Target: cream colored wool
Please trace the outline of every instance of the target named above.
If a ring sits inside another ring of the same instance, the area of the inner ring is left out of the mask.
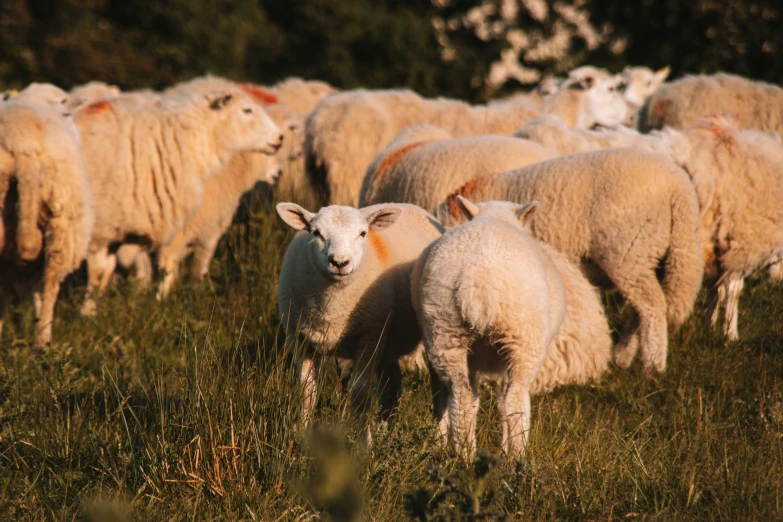
[[[81,152],[78,135],[56,110],[11,101],[0,105],[0,174],[3,205],[15,196],[19,203],[16,207],[6,207],[3,211],[3,225],[18,226],[3,242],[0,263],[0,319],[13,294],[32,290],[36,306],[36,344],[43,345],[51,341],[55,306],[61,282],[80,265],[86,254],[95,217],[93,196]],[[16,180],[15,189],[11,190],[11,180]],[[18,258],[28,261],[19,265]]]
[[[184,258],[193,252],[193,263],[192,272],[196,279],[201,280],[206,276],[217,245],[220,239],[230,226],[243,194],[251,190],[259,182],[265,182],[270,185],[274,185],[280,172],[276,157],[257,153],[243,153],[234,155],[226,166],[207,180],[201,205],[195,215],[188,220],[184,228],[176,234],[173,240],[158,250],[158,267],[166,274],[158,289],[157,296],[159,300],[167,296],[179,276],[179,266]]]
[[[282,219],[299,231],[287,249],[279,278],[278,302],[281,321],[290,342],[304,342],[301,358],[301,382],[303,389],[302,419],[308,423],[317,395],[317,365],[324,355],[330,354],[351,361],[353,368],[350,380],[351,402],[362,421],[370,409],[367,395],[374,376],[378,379],[381,416],[387,418],[394,410],[400,394],[401,378],[398,359],[413,352],[420,343],[421,336],[411,304],[410,289],[410,273],[414,262],[429,243],[440,235],[443,229],[431,215],[414,205],[385,204],[358,209],[339,206],[324,207],[315,215],[292,203],[281,203],[276,207]],[[365,429],[364,440],[370,442],[370,431]]]
[[[164,100],[159,106],[138,105],[101,100],[81,108],[72,115],[81,135],[85,160],[96,200],[96,226],[92,234],[88,263],[89,292],[82,312],[89,314],[95,312],[94,290],[105,288],[116,265],[116,255],[110,250],[122,243],[139,243],[147,252],[169,243],[200,206],[205,182],[237,152],[253,152],[274,153],[281,144],[280,130],[251,98],[240,90],[226,90],[208,94]]]
[[[108,98],[114,98],[121,95],[121,91],[119,87],[100,81],[92,81],[74,87],[69,91],[69,96],[73,99],[78,100],[79,104],[90,103],[99,99]]]
[[[479,403],[478,380],[485,376],[501,382],[499,402],[503,429],[502,446],[510,457],[519,457],[524,451],[530,428],[531,409],[530,398],[531,389],[566,315],[566,296],[564,282],[553,261],[523,227],[539,207],[537,201],[523,206],[505,202],[482,203],[481,208],[458,196],[455,204],[472,221],[448,231],[427,248],[414,268],[412,297],[422,331],[427,358],[432,369],[434,415],[442,437],[450,433],[457,453],[470,460],[476,450],[475,427]]]
[[[629,365],[641,340],[642,363],[646,373],[665,371],[667,350],[667,323],[675,331],[690,313],[701,284],[703,269],[699,231],[699,207],[697,197],[687,175],[669,160],[653,153],[630,149],[612,149],[564,156],[508,172],[475,179],[459,189],[438,208],[436,215],[447,227],[459,222],[462,218],[455,205],[456,194],[480,201],[503,199],[518,202],[540,200],[543,209],[531,223],[532,234],[565,254],[574,262],[584,262],[588,270],[607,277],[636,310],[640,323],[637,334],[628,337],[616,349],[615,360],[622,365]],[[655,277],[659,262],[664,262],[665,274],[662,284]]]
[[[428,124],[421,124],[409,128],[400,133],[370,164],[364,179],[359,202],[360,206],[385,202],[409,203],[417,205],[431,212],[451,193],[470,180],[483,175],[502,172],[554,157],[552,152],[537,144],[523,139],[498,135],[481,135],[451,139],[446,131]]]
[[[328,191],[330,203],[357,206],[364,173],[375,156],[403,129],[419,123],[429,123],[443,128],[455,137],[490,133],[507,134],[536,116],[538,109],[526,103],[498,103],[487,106],[471,106],[461,101],[446,99],[425,99],[409,90],[392,90],[378,91],[356,90],[330,95],[320,103],[308,118],[305,127],[305,165],[307,177],[316,189]]]
[[[736,116],[739,129],[757,129],[762,131],[776,133],[783,138],[783,88],[763,82],[753,81],[734,75],[721,73],[713,75],[694,75],[666,84],[651,96],[642,108],[640,114],[639,128],[643,131],[662,128],[667,126],[680,129],[696,125],[704,117],[724,114]]]

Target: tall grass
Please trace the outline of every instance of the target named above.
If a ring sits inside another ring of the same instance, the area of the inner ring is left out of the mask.
[[[534,398],[530,448],[523,462],[485,460],[481,474],[455,460],[437,444],[429,416],[429,388],[427,376],[407,376],[398,423],[390,430],[377,426],[372,451],[361,453],[339,379],[330,372],[319,396],[319,422],[344,428],[347,439],[332,436],[308,439],[297,424],[299,397],[295,361],[298,348],[284,342],[276,311],[277,276],[290,233],[278,219],[270,201],[256,201],[245,224],[235,225],[221,242],[207,282],[181,284],[165,303],[156,303],[154,293],[122,279],[102,298],[97,318],[82,318],[77,311],[85,287],[71,284],[59,302],[52,346],[39,350],[32,347],[33,307],[25,302],[6,314],[0,354],[0,520],[319,520],[326,512],[341,520],[355,519],[355,504],[367,520],[537,520],[688,519],[763,520],[783,519],[783,320],[783,287],[760,278],[748,287],[741,302],[741,341],[728,344],[704,325],[705,304],[702,296],[694,316],[671,341],[668,371],[656,381],[644,380],[638,368],[615,370],[594,386],[570,387]],[[492,455],[499,452],[499,434],[490,391],[483,392],[479,445]],[[625,310],[609,297],[613,325],[618,326]]]

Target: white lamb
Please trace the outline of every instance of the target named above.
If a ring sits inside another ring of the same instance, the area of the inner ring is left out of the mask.
[[[624,68],[621,74],[623,95],[631,111],[635,112],[639,110],[648,98],[659,89],[669,75],[670,71],[668,66],[658,70],[654,71],[646,67],[635,67],[629,66]]]
[[[279,129],[250,97],[239,89],[164,101],[157,107],[117,103],[101,99],[74,112],[73,118],[81,134],[84,154],[96,202],[96,225],[92,235],[88,259],[88,295],[82,312],[90,314],[95,312],[94,291],[107,285],[116,265],[115,248],[123,243],[137,243],[148,251],[169,243],[200,206],[206,180],[227,162],[234,153],[246,151],[273,153],[280,147],[282,138]]]
[[[206,183],[202,203],[197,212],[187,222],[184,228],[178,232],[172,241],[159,249],[157,256],[158,267],[166,274],[157,292],[158,300],[166,297],[179,276],[179,265],[189,253],[193,253],[192,273],[197,280],[202,280],[207,274],[209,266],[220,238],[229,228],[240,202],[242,195],[251,190],[260,181],[273,186],[281,173],[275,156],[259,154],[235,154],[226,167],[209,178]]]
[[[431,212],[451,193],[471,179],[482,175],[502,172],[554,157],[552,152],[537,144],[523,139],[498,135],[480,135],[452,139],[445,130],[428,124],[422,124],[405,129],[373,160],[366,173],[360,195],[360,206],[387,202],[408,203],[415,204]]]
[[[597,123],[609,126],[619,125],[625,118],[626,106],[616,87],[619,80],[612,78],[604,79],[587,76],[579,80],[568,80],[561,90],[550,98],[542,110],[523,100],[479,106],[471,106],[461,101],[445,99],[425,99],[410,91],[400,90],[374,91],[357,90],[335,94],[324,99],[307,119],[305,133],[305,165],[308,178],[314,187],[328,192],[330,202],[357,205],[365,172],[374,157],[403,129],[419,123],[428,123],[442,128],[455,137],[483,134],[507,134],[544,112],[556,114],[574,124],[589,127]]]
[[[301,382],[303,389],[302,420],[308,422],[315,403],[317,391],[316,365],[322,356],[332,354],[352,362],[353,370],[350,380],[351,401],[358,417],[363,420],[370,407],[367,396],[373,375],[379,378],[381,416],[387,418],[392,414],[400,394],[401,376],[398,359],[413,352],[422,340],[410,298],[410,275],[413,264],[427,245],[442,233],[442,226],[429,214],[414,205],[377,205],[361,209],[338,206],[325,207],[313,214],[293,203],[281,203],[276,207],[282,219],[299,232],[288,247],[280,274],[278,296],[279,311],[289,342],[305,341],[301,358]],[[367,444],[372,439],[368,428],[362,433]]]
[[[667,351],[667,320],[672,329],[678,328],[690,314],[702,280],[703,264],[699,234],[699,203],[688,176],[668,159],[652,153],[630,149],[611,149],[565,156],[527,166],[513,171],[474,179],[459,189],[438,208],[436,215],[446,227],[462,219],[455,197],[460,195],[479,201],[502,199],[518,202],[540,200],[545,207],[531,224],[532,234],[564,253],[574,262],[583,262],[591,275],[606,276],[635,309],[639,317],[638,335],[630,335],[616,348],[615,359],[620,364],[629,365],[641,340],[642,362],[646,374],[665,371]],[[661,263],[665,273],[661,284],[655,273]]]
[[[523,453],[530,428],[531,405],[530,400],[531,389],[565,317],[566,301],[564,282],[553,262],[523,227],[539,207],[537,201],[523,206],[499,201],[484,205],[481,211],[459,196],[455,203],[472,221],[448,231],[428,248],[416,265],[414,279],[421,287],[413,291],[434,386],[434,410],[441,435],[450,431],[457,453],[469,459],[475,452],[475,424],[479,404],[478,381],[483,375],[502,382],[502,389],[499,401],[503,426],[503,447],[509,456],[518,457]],[[448,401],[448,416],[443,408]]]
[[[1,195],[3,230],[7,226],[10,232],[4,239],[0,256],[0,329],[4,310],[14,293],[33,291],[37,323],[35,339],[38,346],[51,341],[55,306],[61,283],[67,275],[79,267],[86,254],[94,219],[94,201],[81,152],[78,135],[55,110],[12,101],[0,104],[0,179],[2,183]],[[27,262],[18,264],[20,258]]]

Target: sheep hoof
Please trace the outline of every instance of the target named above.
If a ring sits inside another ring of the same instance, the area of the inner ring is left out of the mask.
[[[97,312],[97,306],[94,300],[87,298],[83,304],[80,311],[82,316],[87,317],[94,317]]]

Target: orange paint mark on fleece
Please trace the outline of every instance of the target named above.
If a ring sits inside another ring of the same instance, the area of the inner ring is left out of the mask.
[[[383,263],[388,262],[389,254],[388,247],[385,241],[378,232],[369,232],[367,237],[370,245],[373,250],[376,254],[379,260]]]
[[[405,153],[412,149],[417,147],[427,142],[428,140],[415,142],[404,145],[393,151],[384,158],[376,169],[376,174],[375,179],[379,180],[386,176],[388,173]]]
[[[663,117],[669,110],[672,104],[672,101],[668,99],[662,99],[655,102],[652,112],[659,118]]]
[[[261,87],[248,83],[239,84],[240,88],[255,100],[259,105],[270,105],[279,103],[277,97]]]
[[[737,122],[738,124],[738,115],[711,115],[702,119],[698,125],[699,129],[715,134],[717,138],[727,145],[731,145],[735,143],[735,136],[738,131]]]
[[[84,107],[81,112],[88,114],[97,114],[106,112],[111,111],[112,107],[111,103],[107,100],[98,100]]]
[[[487,185],[488,178],[492,175],[485,175],[473,179],[467,182],[448,197],[449,211],[454,218],[458,218],[461,214],[456,201],[456,196],[462,196],[469,199],[480,190]]]

